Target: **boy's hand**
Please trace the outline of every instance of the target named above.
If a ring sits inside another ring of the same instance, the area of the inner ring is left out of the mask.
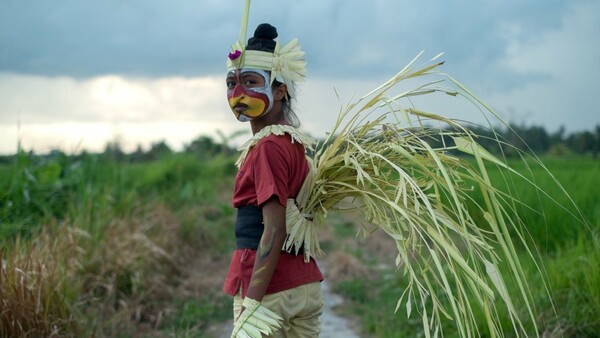
[[[242,311],[240,316],[236,322],[232,333],[231,338],[261,338],[263,334],[268,335],[280,328],[281,328],[281,322],[283,319],[273,312],[262,305],[257,301],[248,297],[245,297],[242,303]]]

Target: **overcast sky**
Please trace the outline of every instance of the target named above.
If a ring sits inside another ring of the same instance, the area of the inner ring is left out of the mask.
[[[238,37],[243,0],[199,0],[195,1],[119,0],[0,0],[0,153],[14,153],[19,138],[25,148],[43,152],[55,148],[70,152],[86,149],[94,151],[103,149],[107,141],[118,139],[127,150],[161,140],[177,149],[201,135],[214,136],[216,129],[228,133],[250,126],[236,121],[226,104],[224,83],[225,59],[231,45]],[[269,22],[278,28],[283,43],[297,36],[307,54],[309,77],[300,85],[297,107],[304,129],[316,136],[321,135],[332,126],[340,104],[334,90],[345,100],[365,93],[393,75],[423,49],[425,60],[444,51],[444,71],[461,81],[487,102],[509,122],[543,126],[552,132],[563,126],[569,131],[592,130],[600,121],[600,112],[595,97],[600,89],[600,1],[582,0],[437,0],[433,1],[383,0],[254,0],[251,7],[249,35],[260,22]]]

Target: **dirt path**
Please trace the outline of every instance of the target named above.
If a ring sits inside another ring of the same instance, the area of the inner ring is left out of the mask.
[[[353,330],[350,324],[350,321],[336,314],[334,308],[342,304],[344,300],[340,296],[331,292],[330,287],[325,280],[322,285],[323,287],[323,293],[325,304],[324,312],[321,319],[322,330],[320,338],[357,338],[359,337]]]

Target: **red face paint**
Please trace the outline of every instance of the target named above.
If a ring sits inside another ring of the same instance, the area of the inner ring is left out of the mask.
[[[238,120],[247,121],[262,116],[270,110],[272,101],[272,93],[268,74],[264,71],[260,70],[237,70],[228,74],[227,79],[227,96],[230,107]]]

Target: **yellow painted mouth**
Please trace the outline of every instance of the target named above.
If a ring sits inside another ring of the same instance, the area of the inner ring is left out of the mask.
[[[239,113],[249,117],[254,118],[261,116],[265,111],[266,105],[264,101],[258,98],[254,98],[246,96],[238,96],[240,97],[235,97],[228,100],[230,107],[236,116],[239,116]]]

